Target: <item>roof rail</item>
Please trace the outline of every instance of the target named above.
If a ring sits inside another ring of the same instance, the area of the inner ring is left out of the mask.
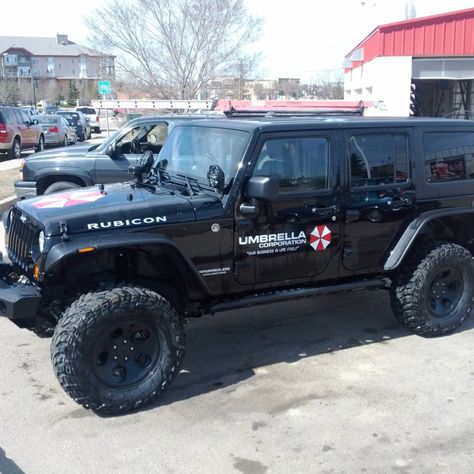
[[[319,101],[315,100],[299,101],[279,101],[275,100],[261,101],[235,100],[219,100],[216,110],[222,110],[228,118],[233,116],[266,117],[309,116],[344,115],[363,115],[365,110],[368,105],[361,101],[347,101],[337,100]]]

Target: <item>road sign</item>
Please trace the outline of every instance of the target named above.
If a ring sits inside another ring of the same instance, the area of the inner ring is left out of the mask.
[[[112,93],[111,85],[110,81],[98,81],[98,93],[101,95],[108,95]]]

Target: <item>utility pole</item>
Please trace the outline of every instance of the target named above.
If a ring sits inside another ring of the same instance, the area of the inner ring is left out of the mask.
[[[239,64],[239,99],[242,100],[243,84],[243,61],[244,60],[240,59]]]

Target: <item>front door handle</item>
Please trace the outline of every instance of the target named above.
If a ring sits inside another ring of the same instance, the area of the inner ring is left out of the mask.
[[[359,210],[347,210],[346,213],[346,223],[348,223],[355,222],[359,220],[361,214]]]

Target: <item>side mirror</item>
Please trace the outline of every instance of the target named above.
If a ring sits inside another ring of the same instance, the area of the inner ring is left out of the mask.
[[[245,192],[245,196],[252,199],[256,199],[265,201],[269,202],[277,200],[278,194],[279,177],[275,176],[255,176],[250,178],[247,184]]]
[[[242,203],[240,207],[240,213],[244,215],[257,216],[259,208],[258,200],[269,202],[274,201],[278,198],[278,193],[279,177],[275,176],[265,177],[267,176],[256,176],[250,178],[245,189],[245,197],[251,199],[251,203]]]
[[[39,123],[39,121],[37,119],[33,119],[32,122],[33,125],[38,125]]]
[[[106,151],[106,154],[112,158],[114,157],[117,151],[117,146],[115,142],[111,144],[110,144]]]

